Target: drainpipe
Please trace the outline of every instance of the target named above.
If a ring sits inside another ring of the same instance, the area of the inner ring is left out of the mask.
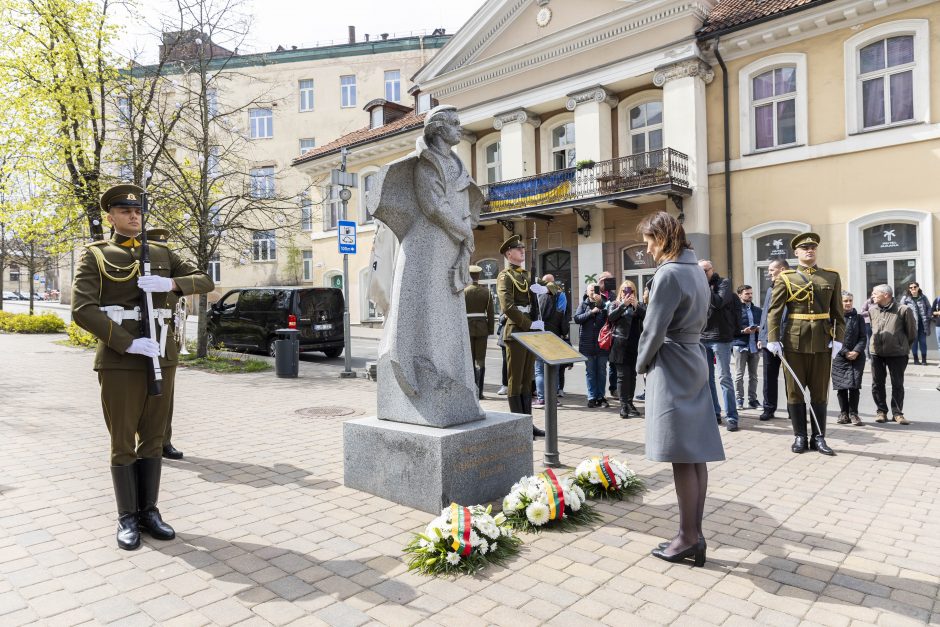
[[[719,49],[720,37],[715,40],[714,52],[717,60],[722,70],[723,128],[724,172],[725,208],[726,245],[727,267],[727,275],[729,279],[733,276],[733,250],[732,227],[731,192],[730,151],[729,116],[729,87],[728,72]]]

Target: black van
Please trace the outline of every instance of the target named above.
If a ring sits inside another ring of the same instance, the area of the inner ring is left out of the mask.
[[[302,351],[322,351],[328,357],[338,357],[344,349],[344,332],[343,325],[344,299],[342,290],[333,288],[261,287],[231,290],[211,307],[207,326],[210,346],[222,345],[228,348],[243,350],[257,350],[273,356],[277,330],[290,327],[292,322],[296,324]]]

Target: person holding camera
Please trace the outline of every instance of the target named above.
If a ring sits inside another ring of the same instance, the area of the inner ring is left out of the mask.
[[[588,402],[587,407],[609,407],[609,403],[606,399],[604,393],[608,352],[600,348],[599,341],[599,335],[607,320],[607,311],[600,284],[589,283],[587,287],[581,303],[574,317],[575,323],[580,325],[579,342],[579,352],[588,359],[585,364]]]
[[[642,332],[642,322],[646,312],[645,304],[638,302],[635,283],[626,279],[621,285],[616,298],[608,304],[608,320],[613,326],[612,343],[608,363],[614,365],[617,371],[617,387],[621,406],[620,415],[623,419],[641,415],[633,402],[637,379],[636,366],[639,338]]]
[[[718,385],[721,389],[721,396],[724,400],[728,431],[738,431],[738,415],[731,371],[732,345],[739,315],[735,305],[735,295],[729,279],[721,277],[714,269],[710,260],[699,260],[698,264],[704,272],[710,288],[710,300],[707,321],[701,335],[701,340],[706,349],[712,397],[717,423],[721,425],[721,407],[715,380],[716,362],[718,370]]]
[[[744,409],[744,370],[748,369],[748,407],[752,409],[760,407],[761,403],[757,400],[758,368],[760,364],[760,352],[757,339],[763,310],[753,304],[753,288],[749,285],[742,285],[737,288],[736,292],[741,303],[738,328],[733,344],[733,351],[735,367],[735,375],[736,405],[738,410]]]

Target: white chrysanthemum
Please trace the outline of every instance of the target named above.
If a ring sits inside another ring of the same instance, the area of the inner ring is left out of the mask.
[[[575,494],[572,494],[572,498],[566,500],[566,504],[570,507],[572,511],[579,511],[581,507],[581,502]]]
[[[474,546],[478,544],[480,540],[480,538],[476,531],[471,530],[469,538],[470,544]]]
[[[498,545],[496,542],[493,542],[490,546],[490,552],[494,552],[497,551]]]
[[[574,493],[582,503],[586,500],[585,494],[580,486],[575,485],[573,488]]]
[[[513,512],[521,508],[522,504],[515,494],[511,493],[504,498],[503,505],[503,509],[506,511]]]
[[[447,562],[452,565],[457,565],[461,560],[461,556],[454,552],[448,552],[446,558]]]
[[[478,545],[475,545],[475,548],[478,548],[481,554],[484,555],[489,551],[489,544],[485,539],[481,539]]]
[[[526,509],[526,515],[529,521],[534,525],[539,526],[543,525],[549,521],[550,513],[548,506],[539,502],[532,502]]]
[[[544,494],[543,490],[539,486],[531,485],[525,488],[524,494],[525,498],[530,501],[538,501]]]

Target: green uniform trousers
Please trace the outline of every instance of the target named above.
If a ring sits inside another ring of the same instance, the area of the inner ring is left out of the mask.
[[[104,418],[111,438],[111,466],[129,465],[139,458],[161,458],[167,418],[172,402],[174,391],[175,367],[163,369],[162,395],[153,397],[147,395],[147,370],[99,370],[98,374]]]
[[[828,398],[831,368],[831,352],[799,353],[785,351],[784,356],[799,379],[801,384],[808,386],[811,394],[811,403],[827,404]],[[788,404],[801,404],[805,402],[802,391],[794,382],[790,371],[784,366]]]
[[[534,376],[535,355],[516,341],[505,341],[508,381],[507,390],[507,396],[511,397],[515,396],[530,395]]]
[[[482,336],[478,337],[470,337],[470,342],[472,359],[474,366],[478,369],[485,367],[485,362],[488,337],[486,336]]]

